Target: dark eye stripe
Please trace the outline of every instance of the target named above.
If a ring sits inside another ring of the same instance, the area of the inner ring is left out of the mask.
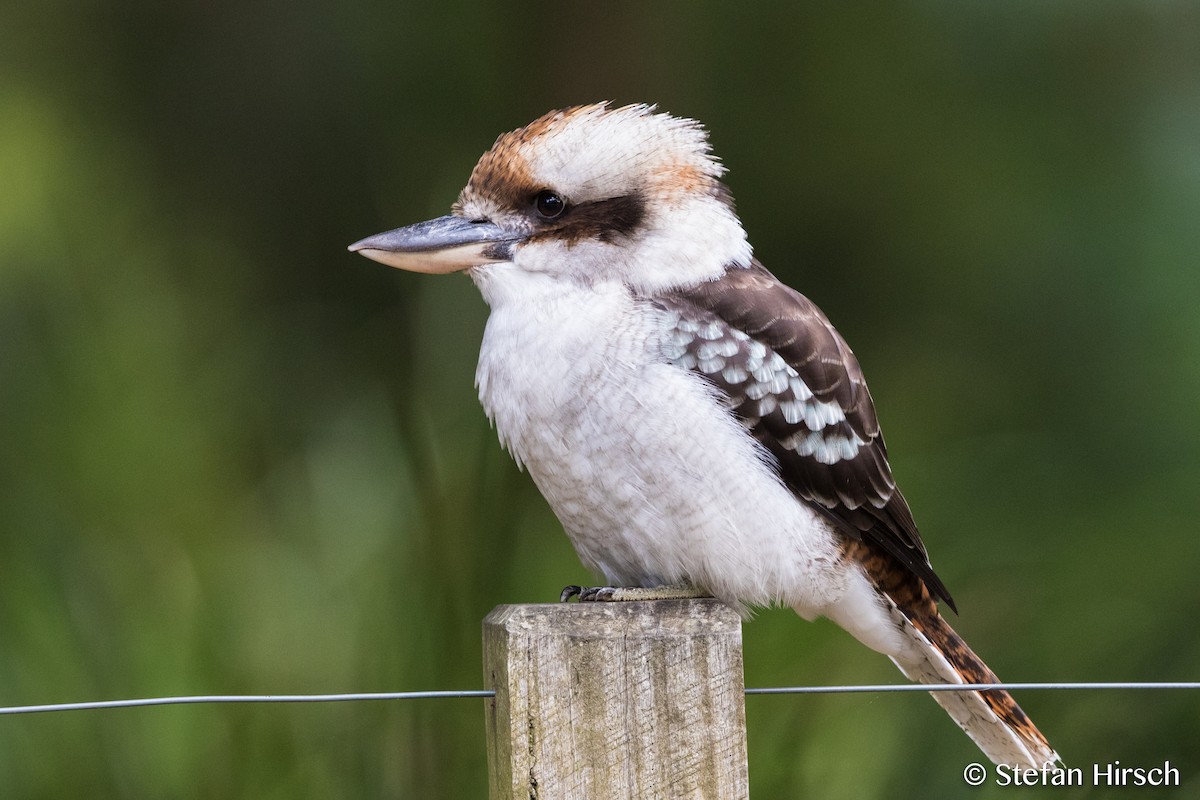
[[[543,236],[563,240],[569,245],[591,239],[609,243],[615,243],[632,236],[645,220],[645,201],[639,193],[632,194],[573,205],[569,209],[569,214],[563,214],[547,229]]]

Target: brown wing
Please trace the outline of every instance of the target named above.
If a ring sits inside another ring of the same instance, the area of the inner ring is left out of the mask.
[[[655,298],[672,319],[667,355],[674,363],[703,375],[723,394],[739,420],[775,459],[783,483],[848,536],[878,546],[924,581],[930,592],[955,608],[949,593],[932,568],[910,511],[892,476],[881,431],[861,368],[847,344],[815,304],[783,283],[756,261],[746,268],[730,268],[722,278]]]

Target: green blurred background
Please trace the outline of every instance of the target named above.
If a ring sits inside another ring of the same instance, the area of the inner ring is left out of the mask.
[[[759,258],[824,308],[855,348],[871,380],[897,475],[962,614],[954,624],[1004,679],[1028,681],[1194,680],[1199,677],[1200,453],[1200,6],[1181,2],[754,4],[628,2],[515,6],[480,3],[47,1],[6,4],[0,14],[0,705],[200,693],[288,693],[480,687],[480,620],[494,604],[550,601],[564,584],[589,580],[537,492],[500,449],[474,397],[472,369],[487,310],[467,278],[403,275],[344,251],[358,237],[445,212],[491,140],[553,107],[602,99],[651,102],[707,123]],[[483,797],[486,778],[481,700],[302,705],[180,707],[0,717],[0,797]],[[963,795],[961,767],[981,756],[929,698],[917,694],[749,698],[752,791],[757,798]],[[1070,764],[1178,765],[1186,785],[1154,796],[1200,795],[1200,693],[1025,693],[1020,700]],[[771,610],[744,627],[749,686],[897,681],[893,667],[831,626]]]

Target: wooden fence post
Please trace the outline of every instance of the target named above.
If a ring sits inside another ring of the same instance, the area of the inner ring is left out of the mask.
[[[731,608],[713,599],[634,602],[498,606],[484,621],[484,680],[497,694],[486,705],[490,796],[494,800],[587,800],[615,798],[743,800],[749,796],[740,618]]]

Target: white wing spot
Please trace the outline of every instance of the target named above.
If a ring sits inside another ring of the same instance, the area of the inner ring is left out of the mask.
[[[707,361],[713,359],[718,356],[724,356],[725,354],[720,346],[720,342],[710,342],[706,341],[699,346],[696,351],[697,358],[701,361]]]
[[[737,339],[733,338],[728,338],[714,342],[718,354],[728,358],[735,356],[739,350],[739,343]]]
[[[790,373],[789,385],[792,390],[793,394],[797,400],[806,401],[814,395],[805,382],[800,378],[796,372],[789,367],[786,367]]]
[[[829,402],[815,401],[804,405],[805,424],[812,430],[816,431],[828,426],[845,420],[845,416],[841,408],[835,403]]]
[[[786,373],[780,372],[773,372],[762,381],[768,394],[776,395],[780,394],[788,388],[788,377]]]
[[[783,441],[782,445],[802,456],[808,456],[823,464],[830,465],[856,457],[861,446],[865,443],[855,434],[852,439],[837,435],[827,438],[823,437],[820,430],[794,434]]]
[[[752,400],[760,400],[768,395],[768,386],[755,376],[755,380],[750,383],[745,389],[745,393],[748,398]]]
[[[779,407],[786,421],[790,424],[795,424],[804,418],[804,404],[798,401],[792,400],[780,402]]]
[[[725,381],[731,384],[739,384],[745,381],[749,376],[745,370],[736,366],[728,366],[722,371],[722,375]]]
[[[680,329],[672,330],[669,340],[669,343],[676,346],[686,348],[695,338],[694,333],[689,333]]]

